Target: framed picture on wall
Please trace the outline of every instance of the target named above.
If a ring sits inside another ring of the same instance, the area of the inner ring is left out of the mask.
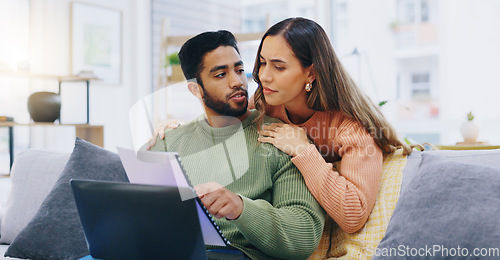
[[[114,84],[121,84],[122,56],[122,16],[121,11],[97,6],[73,2],[71,6],[71,70],[73,75],[87,76],[94,75],[101,79],[103,83]]]

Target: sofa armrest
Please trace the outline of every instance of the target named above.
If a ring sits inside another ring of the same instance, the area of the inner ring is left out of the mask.
[[[10,193],[11,186],[11,182],[10,178],[6,177],[1,177],[0,180],[0,231],[1,229],[1,225],[5,210],[7,205],[7,201]]]
[[[0,208],[0,233],[1,231],[1,226],[4,210],[4,208]]]

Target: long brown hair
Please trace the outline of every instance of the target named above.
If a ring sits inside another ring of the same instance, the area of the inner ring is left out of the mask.
[[[385,118],[377,106],[360,90],[344,68],[335,53],[327,35],[320,25],[311,20],[303,18],[288,18],[272,26],[264,35],[259,46],[252,77],[259,85],[254,96],[255,106],[261,113],[259,120],[264,116],[266,103],[259,75],[261,64],[259,57],[261,52],[264,39],[268,36],[282,35],[300,62],[303,68],[307,68],[313,64],[316,77],[312,89],[308,94],[306,102],[309,108],[318,111],[340,111],[347,116],[360,122],[371,135],[384,154],[390,154],[398,148],[403,148],[403,154],[411,153],[413,146],[406,144],[399,139],[395,130]]]

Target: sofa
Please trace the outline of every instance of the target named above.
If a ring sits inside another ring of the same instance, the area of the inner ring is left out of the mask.
[[[73,179],[89,179],[93,180],[129,182],[120,159],[117,154],[85,141],[77,137],[73,151],[69,153],[64,153],[32,149],[22,152],[17,155],[12,168],[10,178],[0,179],[0,185],[2,189],[0,200],[0,245],[0,258],[7,254],[15,258],[28,259],[78,259],[89,255],[87,245],[74,200],[69,181]]]
[[[398,200],[388,226],[383,228],[387,231],[376,248],[365,248],[363,258],[367,259],[412,257],[425,258],[450,258],[477,259],[477,254],[487,258],[500,258],[500,253],[494,250],[500,248],[500,180],[500,148],[499,150],[437,151],[415,151],[406,158]],[[23,258],[48,259],[76,259],[86,254],[80,244],[78,250],[70,248],[84,240],[77,216],[71,203],[72,197],[68,195],[67,179],[77,177],[93,179],[114,180],[123,180],[124,173],[117,155],[77,139],[74,150],[71,154],[40,150],[27,150],[17,155],[10,178],[0,178],[0,244],[0,259],[16,259],[3,256],[9,248]],[[45,254],[44,250],[49,247],[55,252],[75,250],[76,254],[60,255]],[[44,234],[39,228],[57,222],[50,229],[59,235]],[[69,208],[58,215],[51,216],[60,207]],[[104,178],[98,177],[107,172],[120,172]],[[25,246],[30,247],[31,253],[26,254],[22,252]],[[67,235],[69,231],[70,236],[77,233],[77,240],[73,241]],[[64,198],[55,195],[62,194],[61,189],[65,192]],[[64,224],[70,220],[73,226]],[[62,248],[55,244],[65,244]],[[474,247],[479,249],[475,255]]]

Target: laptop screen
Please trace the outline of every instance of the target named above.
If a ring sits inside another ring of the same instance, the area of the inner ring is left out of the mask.
[[[171,259],[206,259],[206,253],[194,199],[182,200],[179,194],[178,187],[145,185],[115,182],[110,182],[83,180],[72,180],[71,184],[80,217],[91,255],[95,258],[106,259],[163,259],[167,256]]]

